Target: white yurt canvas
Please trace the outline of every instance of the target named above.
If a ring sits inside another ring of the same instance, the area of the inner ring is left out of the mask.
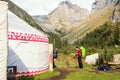
[[[97,61],[98,57],[99,59],[99,54],[97,53],[96,53],[86,56],[85,62],[88,64],[90,64],[95,65]]]
[[[6,74],[7,70],[6,67],[7,69],[7,53],[8,47],[7,49],[8,44],[6,43],[8,43],[7,34],[7,16],[8,4],[6,2],[0,1],[0,80],[6,80],[7,72]]]
[[[8,15],[8,34],[9,44],[8,61],[8,66],[17,66],[17,74],[28,75],[32,75],[36,74],[41,73],[48,70],[49,62],[49,50],[48,37],[41,32],[36,29],[32,27],[24,21],[11,12],[9,10]]]

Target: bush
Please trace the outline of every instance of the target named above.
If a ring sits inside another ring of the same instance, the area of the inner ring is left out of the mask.
[[[94,54],[92,53],[97,53],[97,48],[93,47],[89,48],[87,50],[87,55]]]
[[[108,66],[108,62],[113,60],[113,55],[108,53],[106,49],[104,49],[104,53],[99,54],[99,57],[96,64],[99,65],[104,64],[102,65]]]
[[[34,80],[34,77],[32,76],[21,76],[19,80]]]

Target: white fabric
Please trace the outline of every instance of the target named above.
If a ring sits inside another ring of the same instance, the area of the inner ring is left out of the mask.
[[[7,38],[7,14],[8,6],[6,2],[0,1],[0,80],[6,80],[7,75],[6,74],[7,69],[6,71],[7,64],[7,41],[8,43]]]
[[[120,62],[120,54],[116,54],[114,55],[113,56],[113,62]]]
[[[42,70],[48,68],[49,64],[49,47],[48,40],[47,36],[43,34],[43,33],[39,31],[34,28],[33,28],[24,21],[15,15],[11,12],[9,10],[8,15],[8,26],[9,34],[8,32],[9,43],[9,47],[8,62],[8,66],[17,66],[17,72],[30,72]]]
[[[86,56],[85,62],[88,64],[90,64],[95,65],[97,60],[99,56],[98,53],[97,53],[90,55]]]
[[[28,33],[33,33],[43,35],[43,33],[34,28],[24,21],[18,17],[10,11],[8,11],[8,29],[9,31],[13,31],[20,32],[18,31]]]

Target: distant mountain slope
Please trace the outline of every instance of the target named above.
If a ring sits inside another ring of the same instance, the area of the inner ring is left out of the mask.
[[[33,18],[36,22],[37,23],[40,25],[43,30],[43,31],[47,32],[51,32],[55,34],[58,34],[53,26],[49,24],[47,15],[38,15],[36,16],[32,16]]]
[[[66,32],[70,30],[72,28],[77,25],[82,21],[88,18],[89,16],[89,11],[87,9],[81,8],[75,4],[70,3],[72,2],[66,1],[62,1],[54,11],[53,11],[48,15],[49,23],[53,26],[58,30],[63,31],[61,32]]]
[[[112,4],[108,6],[93,13],[88,20],[85,20],[81,22],[78,26],[70,30],[67,34],[67,35],[62,38],[63,39],[67,39],[70,45],[71,44],[72,44],[79,39],[83,39],[81,38],[85,37],[86,34],[92,31],[97,27],[99,27],[99,26],[104,24],[105,23],[109,20],[110,20],[111,15],[112,16],[114,9],[114,5]]]
[[[95,0],[95,2],[93,4],[92,13],[89,18],[88,20],[83,20],[79,25],[72,29],[63,37],[62,38],[63,40],[66,39],[68,40],[69,44],[72,44],[76,41],[81,39],[86,36],[86,34],[92,31],[98,27],[102,25],[108,21],[111,20],[115,22],[120,22],[120,0]]]
[[[34,27],[40,30],[40,31],[44,31],[41,29],[41,25],[40,27],[31,16],[26,12],[19,7],[9,0],[4,0],[2,1],[7,1],[8,2],[9,10],[11,11],[19,17],[25,21],[33,27]]]
[[[83,45],[81,46],[92,48],[90,47],[99,48],[103,48],[103,49],[107,47],[108,48],[109,47],[113,47],[118,46],[119,48],[120,43],[119,38],[120,40],[120,27],[119,29],[120,22],[112,22],[110,21],[106,23],[93,31],[87,34],[83,39],[79,41],[79,40],[74,44],[79,45]],[[114,52],[115,54],[115,51]]]

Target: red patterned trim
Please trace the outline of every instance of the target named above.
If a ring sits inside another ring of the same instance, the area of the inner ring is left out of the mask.
[[[52,51],[49,55],[51,65],[53,62],[53,58]]]
[[[18,40],[27,41],[40,42],[44,42],[48,43],[48,39],[46,35],[43,35],[31,34],[19,32],[10,32],[9,30],[8,35],[8,39],[11,40]]]
[[[37,74],[43,73],[49,70],[49,68],[45,68],[45,69],[38,70],[29,72],[30,71],[26,72],[17,72],[17,76],[24,76],[22,75],[27,76],[33,76]]]

